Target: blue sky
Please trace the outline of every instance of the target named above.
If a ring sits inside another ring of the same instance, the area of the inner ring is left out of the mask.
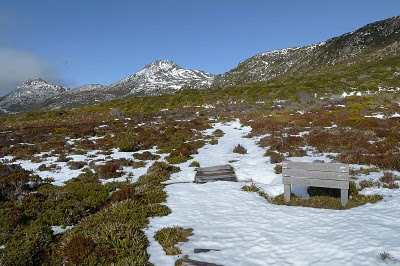
[[[225,72],[234,67],[241,61],[251,56],[264,51],[303,45],[326,40],[331,37],[354,30],[366,24],[400,14],[400,0],[341,0],[329,1],[307,0],[279,0],[274,1],[258,0],[163,0],[130,1],[118,0],[113,1],[41,0],[1,0],[0,5],[0,62],[0,80],[12,76],[11,72],[20,69],[23,73],[14,79],[21,79],[28,75],[42,75],[52,81],[74,86],[90,83],[110,84],[139,70],[152,61],[159,59],[169,59],[186,68],[199,69],[216,74]],[[10,67],[5,61],[12,64],[13,69],[4,69]],[[12,85],[5,85],[0,81],[0,86],[6,87]],[[8,90],[0,87],[0,93]]]

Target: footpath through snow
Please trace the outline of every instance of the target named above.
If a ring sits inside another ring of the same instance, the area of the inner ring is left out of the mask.
[[[184,183],[173,182],[194,181],[194,169],[188,167],[190,161],[179,165],[182,171],[172,176],[170,183],[166,188],[168,196],[166,204],[173,211],[169,216],[151,218],[149,227],[145,232],[150,242],[148,250],[150,254],[150,261],[157,265],[173,265],[178,256],[167,256],[160,245],[154,238],[155,232],[165,227],[178,226],[195,229],[188,242],[179,244],[183,254],[195,260],[226,265],[374,265],[382,263],[378,253],[387,252],[400,259],[400,241],[399,237],[400,227],[400,191],[396,190],[378,204],[368,204],[360,207],[342,211],[272,205],[255,193],[242,191],[243,182],[216,182],[204,184]],[[212,131],[220,127],[225,133],[217,145],[209,145],[202,148],[194,158],[202,167],[225,164],[235,160],[232,164],[240,181],[254,180],[261,183],[262,188],[272,196],[283,192],[280,175],[274,174],[273,167],[263,155],[265,151],[256,145],[256,139],[241,138],[249,132],[250,128],[242,127],[237,121],[229,124],[216,124]],[[231,149],[240,143],[249,151],[247,155],[234,154]],[[219,249],[206,253],[193,253],[194,248]],[[400,263],[392,260],[391,263]]]

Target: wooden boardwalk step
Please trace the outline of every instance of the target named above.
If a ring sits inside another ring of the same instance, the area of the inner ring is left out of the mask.
[[[209,167],[203,167],[197,168],[197,171],[217,171],[223,169],[232,169],[232,166],[228,164],[228,165],[215,166]]]
[[[213,249],[199,248],[195,248],[194,251],[194,253],[206,253],[212,251],[222,251],[218,249]]]
[[[182,263],[182,266],[223,266],[219,264],[218,264],[203,262],[189,259],[185,259]]]
[[[237,180],[236,174],[235,174],[234,170],[231,165],[220,165],[222,166],[218,166],[206,167],[198,168],[195,176],[195,182],[203,183],[207,182],[218,181],[229,181],[236,182]]]

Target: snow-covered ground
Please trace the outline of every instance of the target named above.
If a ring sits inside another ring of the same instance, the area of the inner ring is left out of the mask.
[[[76,170],[71,170],[66,162],[57,162],[58,157],[53,156],[45,158],[40,162],[33,162],[29,160],[17,160],[12,163],[19,165],[26,170],[32,171],[33,173],[38,175],[42,178],[46,178],[50,177],[54,179],[53,185],[62,186],[67,181],[78,176],[79,174],[83,173],[82,169]],[[133,152],[121,152],[116,149],[112,149],[110,155],[105,155],[99,150],[93,150],[84,155],[76,155],[72,154],[67,156],[73,161],[83,161],[89,164],[93,162],[98,165],[103,164],[107,161],[113,159],[130,159],[134,161],[139,161],[133,158]],[[129,179],[130,182],[136,182],[139,177],[147,172],[148,168],[152,165],[153,161],[146,161],[146,166],[138,168],[128,167],[123,167],[122,172],[124,173],[121,177],[102,180],[103,183],[112,182],[120,182]],[[56,165],[58,169],[42,171],[39,170],[39,166],[43,164],[47,165]],[[138,153],[148,151],[152,153],[156,153],[156,147],[151,148],[153,149],[139,151]],[[12,160],[11,155],[6,157],[0,158],[0,162],[4,160]],[[163,160],[167,154],[159,154],[160,156],[159,162]],[[35,155],[40,158],[44,153]]]
[[[218,141],[218,145],[207,145],[199,149],[197,154],[193,155],[193,159],[179,165],[181,171],[172,175],[170,180],[165,183],[190,182],[194,181],[195,173],[195,168],[189,166],[192,161],[198,161],[201,167],[214,166],[218,165],[231,164],[234,168],[239,181],[253,181],[264,184],[269,184],[269,193],[275,195],[283,193],[283,187],[281,184],[280,176],[274,173],[274,165],[269,163],[269,157],[264,156],[266,150],[256,145],[256,142],[262,137],[252,138],[243,138],[251,131],[251,127],[242,127],[239,121],[236,121],[225,124],[218,123],[211,129],[204,131],[204,135],[210,135],[217,129],[221,129],[225,134]],[[239,143],[247,149],[247,154],[238,154],[232,152],[234,148]]]
[[[199,154],[195,155],[193,160],[198,161],[202,167],[232,163],[240,182],[216,182],[204,184],[180,183],[194,180],[194,168],[189,168],[190,161],[179,165],[182,171],[173,175],[166,189],[168,196],[166,204],[173,211],[169,216],[151,218],[149,227],[145,231],[150,243],[149,249],[150,261],[157,265],[173,265],[178,256],[167,256],[160,245],[154,238],[155,232],[163,228],[177,225],[186,228],[194,228],[193,234],[187,242],[179,244],[183,254],[197,260],[225,265],[374,265],[382,263],[379,254],[385,251],[400,259],[400,240],[398,236],[400,231],[400,190],[386,190],[386,197],[380,202],[342,211],[297,207],[281,206],[270,204],[256,193],[242,191],[241,187],[249,180],[256,181],[261,188],[272,196],[283,192],[280,175],[275,174],[268,158],[263,156],[265,150],[256,145],[257,139],[243,138],[251,128],[243,127],[236,121],[228,124],[217,124],[209,133],[218,128],[226,132],[217,145],[208,145],[198,150]],[[248,151],[248,155],[235,154],[231,151],[240,142]],[[206,253],[194,253],[194,248],[219,249]],[[292,159],[305,161],[324,158],[323,154],[319,157],[305,157]],[[391,260],[392,263],[400,263],[398,260]]]

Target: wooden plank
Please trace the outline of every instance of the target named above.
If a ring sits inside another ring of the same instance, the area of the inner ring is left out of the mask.
[[[236,177],[236,175],[234,174],[226,174],[222,175],[211,175],[213,176],[207,175],[196,175],[196,177],[201,178],[212,179],[226,177]]]
[[[203,175],[201,174],[206,175],[212,175],[225,174],[234,173],[234,171],[232,170],[223,170],[219,171],[196,171],[198,172],[195,174]]]
[[[291,185],[289,184],[284,184],[284,202],[288,202],[290,201],[291,191]]]
[[[347,164],[335,163],[313,163],[299,162],[286,161],[282,162],[282,164],[283,169],[287,168],[292,169],[299,169],[311,171],[320,171],[333,172],[337,172],[344,173],[349,172],[349,167]]]
[[[235,180],[236,176],[237,175],[230,174],[232,175],[227,175],[211,176],[196,176],[197,179],[211,180],[215,180],[227,178],[234,178]]]
[[[197,168],[197,171],[214,171],[224,169],[232,169],[232,166],[230,165],[220,165],[222,166],[217,166],[207,167]]]
[[[197,169],[196,172],[213,172],[228,171],[233,171],[233,168],[224,168],[222,169]]]
[[[196,175],[196,177],[212,178],[215,178],[219,176],[236,176],[235,173],[229,173],[229,174],[213,175],[205,175],[199,174],[201,175]]]
[[[332,188],[347,189],[349,188],[349,181],[345,180],[332,180],[314,179],[295,177],[287,177],[283,176],[282,180],[284,185],[288,184],[292,184],[309,186],[324,187]]]
[[[223,181],[232,182],[236,182],[237,180],[233,178],[225,178],[223,179],[216,179],[210,180],[196,179],[195,182],[200,183],[207,183],[212,182]]]
[[[210,263],[199,261],[188,259],[184,259],[182,263],[182,266],[222,266],[222,265],[211,263]]]
[[[300,177],[331,180],[349,180],[349,173],[330,172],[320,171],[310,171],[302,169],[297,169],[283,168],[282,171],[283,176]]]
[[[198,180],[206,180],[213,181],[224,180],[229,179],[229,180],[233,179],[231,180],[236,180],[236,176],[234,175],[225,175],[223,176],[208,177],[206,176],[196,176],[195,178],[196,182]]]
[[[220,251],[222,250],[216,249],[211,249],[199,248],[195,248],[194,251],[194,253],[206,253],[212,251]]]
[[[195,177],[195,182],[206,183],[204,182],[223,181],[237,181],[237,178],[233,169],[230,165],[221,165],[223,166],[218,166],[208,167],[198,168]]]
[[[341,202],[342,206],[346,206],[348,201],[348,189],[341,189]]]

